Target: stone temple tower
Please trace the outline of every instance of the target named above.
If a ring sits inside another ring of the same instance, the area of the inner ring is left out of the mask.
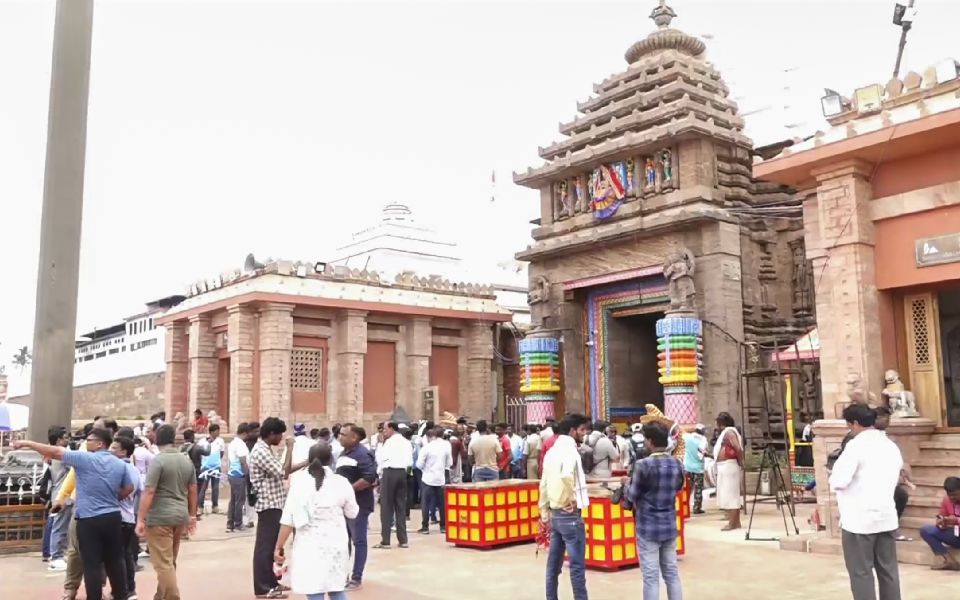
[[[752,178],[753,146],[721,75],[706,59],[704,42],[671,26],[677,14],[662,1],[650,15],[657,29],[626,49],[626,68],[594,85],[594,96],[577,104],[578,116],[559,126],[564,138],[538,150],[543,163],[513,176],[516,183],[540,191],[540,218],[532,232],[533,243],[516,258],[530,262],[530,301],[538,335],[559,339],[560,383],[556,411],[585,411],[593,417],[631,422],[647,403],[664,407],[664,392],[688,394],[671,416],[685,423],[711,419],[722,409],[739,416],[738,373],[743,342],[793,339],[811,323],[809,307],[797,307],[791,287],[795,272],[807,272],[804,265],[794,265],[793,245],[802,244],[802,220],[791,190]],[[692,319],[677,330],[656,323],[668,316]],[[681,339],[684,352],[670,356],[670,331]]]

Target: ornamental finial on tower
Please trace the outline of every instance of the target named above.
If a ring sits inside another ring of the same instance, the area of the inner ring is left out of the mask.
[[[660,0],[658,6],[654,8],[650,15],[650,17],[660,29],[669,27],[673,18],[677,16],[674,10],[670,7],[666,5],[666,0]]]
[[[675,11],[666,4],[666,0],[660,0],[658,5],[651,11],[650,18],[657,24],[658,29],[649,34],[646,38],[635,43],[626,51],[625,58],[630,65],[648,56],[663,51],[673,50],[696,58],[705,52],[705,44],[697,38],[670,27],[672,21],[677,15]]]

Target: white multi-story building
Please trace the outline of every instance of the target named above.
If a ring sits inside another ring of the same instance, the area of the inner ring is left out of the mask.
[[[164,371],[164,329],[156,326],[154,322],[155,316],[178,304],[183,300],[184,296],[170,296],[147,304],[147,311],[128,317],[121,323],[102,329],[98,329],[80,336],[75,348],[74,387],[76,387]]]
[[[79,336],[75,346],[74,383],[74,418],[87,419],[97,414],[113,414],[129,418],[154,412],[162,407],[163,377],[166,367],[164,356],[164,329],[155,324],[155,317],[184,300],[185,296],[175,295],[147,303],[145,312],[125,318],[122,322],[103,328],[98,328]],[[12,400],[29,398],[30,366],[11,375],[9,394]]]

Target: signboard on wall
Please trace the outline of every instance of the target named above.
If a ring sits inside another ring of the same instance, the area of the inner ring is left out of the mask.
[[[916,239],[915,244],[916,267],[923,267],[956,262],[960,262],[960,233],[956,233],[937,237]]]

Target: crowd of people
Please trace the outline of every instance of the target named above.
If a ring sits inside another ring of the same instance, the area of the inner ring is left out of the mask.
[[[14,446],[33,449],[46,457],[51,506],[44,538],[44,557],[50,571],[65,571],[63,600],[75,600],[82,582],[89,600],[103,599],[107,581],[113,600],[136,600],[138,561],[147,554],[157,575],[156,600],[179,600],[176,566],[180,545],[208,512],[218,513],[221,476],[227,477],[226,533],[256,528],[252,564],[252,588],[256,598],[285,598],[290,591],[315,599],[342,600],[347,592],[361,588],[368,555],[369,519],[379,503],[380,541],[372,548],[385,551],[409,547],[407,520],[419,505],[420,535],[428,535],[434,525],[445,532],[444,486],[451,483],[484,482],[515,478],[539,479],[541,522],[549,543],[545,579],[547,600],[556,600],[561,566],[567,560],[575,600],[587,599],[584,554],[586,540],[581,510],[590,504],[587,480],[616,481],[615,474],[626,472],[614,501],[634,511],[645,600],[658,599],[661,579],[671,600],[680,600],[682,592],[677,566],[675,497],[686,481],[692,491],[692,513],[702,514],[705,485],[715,486],[717,507],[726,512],[725,530],[740,528],[743,436],[728,413],[719,414],[711,438],[703,424],[684,434],[657,421],[635,424],[621,435],[611,425],[574,414],[516,430],[508,424],[460,419],[454,424],[383,422],[371,436],[357,423],[310,429],[298,422],[289,436],[285,422],[275,417],[238,425],[228,444],[218,423],[198,414],[192,426],[180,432],[159,413],[148,425],[121,428],[115,419],[99,418],[85,427],[74,450],[66,427],[50,427],[47,443],[19,441]],[[844,555],[855,600],[872,598],[877,585],[881,600],[900,599],[896,552],[897,530],[912,482],[897,445],[886,435],[890,412],[854,402],[842,413],[851,431],[828,463],[831,490],[837,494]],[[937,519],[919,532],[936,557],[935,569],[960,570],[948,548],[960,548],[960,478],[950,477],[943,484],[945,494]]]
[[[673,497],[686,476],[697,493],[694,512],[703,512],[700,494],[710,458],[703,425],[685,436],[686,456],[683,462],[667,458],[677,440],[666,431],[636,424],[620,436],[612,426],[575,415],[521,428],[461,418],[454,424],[383,422],[370,437],[363,427],[352,423],[308,430],[304,423],[295,423],[291,436],[280,418],[239,424],[229,442],[223,437],[224,422],[214,413],[197,412],[187,425],[180,414],[168,425],[162,412],[135,427],[120,427],[115,419],[98,418],[83,429],[77,449],[70,449],[70,435],[65,427],[51,427],[47,444],[19,441],[18,446],[34,449],[48,459],[51,506],[43,553],[51,571],[65,571],[63,600],[75,600],[82,581],[89,599],[101,599],[108,580],[112,599],[135,600],[139,560],[148,555],[158,578],[157,600],[180,599],[175,567],[180,547],[207,513],[219,514],[221,478],[226,475],[226,533],[231,534],[256,527],[251,581],[256,598],[285,598],[290,591],[312,598],[342,599],[344,593],[361,588],[368,554],[367,530],[376,505],[380,507],[380,541],[372,548],[389,551],[395,534],[398,548],[409,548],[407,521],[418,506],[421,526],[415,532],[427,536],[435,525],[442,534],[446,529],[443,489],[446,484],[518,478],[540,479],[542,512],[552,537],[547,580],[548,598],[555,593],[561,558],[572,548],[571,573],[577,580],[582,574],[583,529],[576,506],[586,506],[586,479],[608,479],[620,471],[634,474],[622,502],[637,509],[641,556],[661,556],[662,570],[648,561],[644,577],[664,576],[670,590],[678,590],[675,556],[669,561],[669,539],[677,537],[663,516],[647,521],[648,511],[673,510]],[[289,586],[283,583],[284,570],[289,569]],[[727,448],[721,434],[716,448]],[[733,435],[729,443],[739,448]]]
[[[78,449],[71,449],[69,436],[64,426],[50,427],[47,444],[30,441],[15,441],[14,447],[34,449],[50,462],[51,480],[49,570],[65,572],[63,600],[75,600],[82,582],[87,600],[101,600],[106,579],[115,600],[137,600],[136,579],[141,541],[145,541],[158,580],[157,599],[180,599],[175,566],[181,538],[196,528],[197,472],[190,458],[176,447],[176,431],[174,426],[158,423],[145,435],[138,439],[131,427],[119,427],[115,419],[99,418],[84,427]]]

